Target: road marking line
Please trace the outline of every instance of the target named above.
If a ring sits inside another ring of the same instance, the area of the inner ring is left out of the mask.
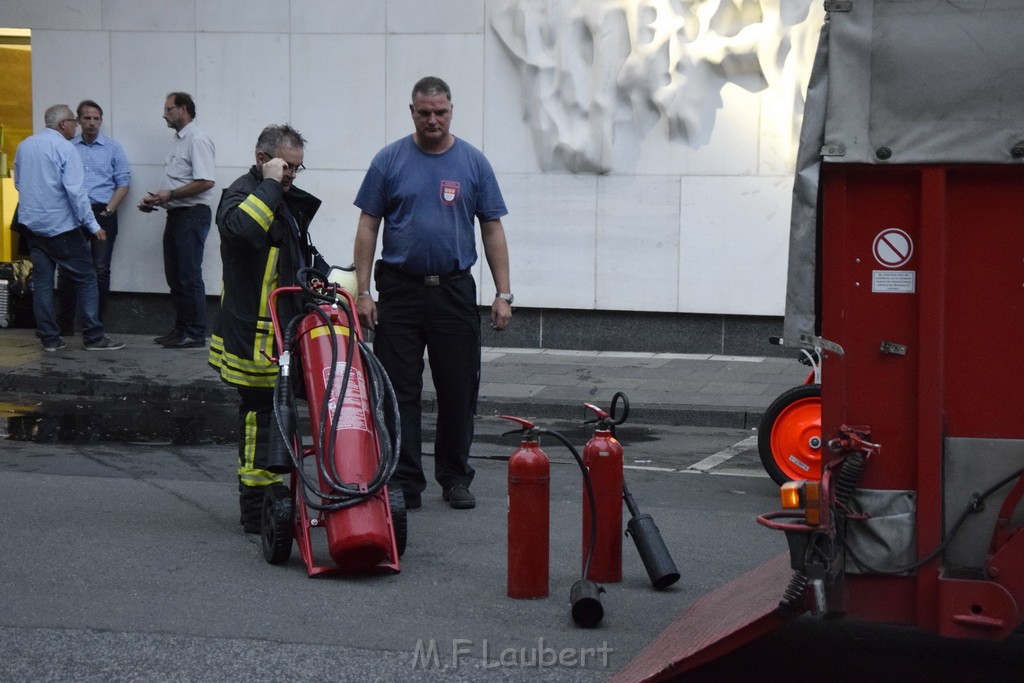
[[[757,436],[755,435],[747,438],[700,461],[688,467],[687,469],[705,472],[732,458],[737,455],[746,451],[757,445]]]
[[[675,468],[667,467],[647,466],[625,465],[623,469],[639,470],[648,471],[671,472],[675,472]]]

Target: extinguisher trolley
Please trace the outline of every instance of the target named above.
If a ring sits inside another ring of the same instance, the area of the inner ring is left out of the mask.
[[[948,637],[1002,640],[1024,621],[1024,391],[1024,216],[1019,207],[1024,180],[1024,73],[1020,61],[1024,5],[1012,3],[858,0],[830,1],[808,92],[794,195],[785,340],[823,348],[821,395],[822,466],[820,476],[782,485],[782,510],[758,518],[764,526],[786,533],[788,552],[696,603],[619,675],[619,680],[660,680],[717,657],[805,611],[835,619],[907,625]]]

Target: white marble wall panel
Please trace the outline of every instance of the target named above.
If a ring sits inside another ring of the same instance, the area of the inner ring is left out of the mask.
[[[290,24],[290,16],[289,5],[278,0],[200,0],[195,3],[195,27],[198,32],[241,32],[264,33],[288,33]]]
[[[137,210],[137,205],[146,188],[158,187],[162,176],[162,165],[133,165],[133,189],[118,212],[119,230],[111,268],[111,288],[115,291],[154,293],[167,293],[168,289],[164,275],[162,238],[167,213],[161,210],[145,214]],[[220,240],[215,225],[212,225],[206,244],[203,266],[203,275],[207,293],[212,295],[220,293],[222,268],[219,253]],[[216,180],[217,187],[225,187],[242,172],[236,168],[219,167]]]
[[[414,132],[409,108],[412,87],[423,76],[437,76],[446,81],[452,91],[453,113],[451,132],[480,148],[483,140],[483,109],[485,102],[481,95],[483,90],[483,38],[479,35],[393,35],[388,37],[387,51],[386,134],[388,142]]]
[[[58,29],[98,30],[102,28],[102,7],[101,0],[5,0],[0,11],[0,26],[11,28]]]
[[[105,124],[109,127],[114,117],[110,107],[111,81],[110,54],[108,33],[99,31],[81,31],[39,30],[32,33],[32,53],[33,130],[39,133],[45,126],[43,118],[46,108],[54,104],[65,103],[74,110],[82,99],[93,99],[103,107],[105,112]]]
[[[484,46],[484,82],[482,94],[484,135],[483,147],[493,165],[506,173],[540,173],[537,153],[531,137],[531,129],[524,114],[524,98],[516,66],[492,32],[486,32]]]
[[[265,125],[289,120],[292,103],[289,80],[289,36],[285,34],[235,34],[197,33],[196,38],[196,91],[192,93],[196,103],[197,121],[214,140],[218,165],[245,166],[252,163],[256,138]]]
[[[297,186],[321,199],[322,204],[311,227],[312,241],[331,265],[348,266],[353,262],[353,246],[359,211],[352,203],[364,176],[364,171],[331,171],[309,170],[298,177]],[[312,141],[307,144],[306,158],[311,155],[316,145]],[[380,245],[378,239],[377,251],[379,255]]]
[[[105,30],[120,31],[146,31],[191,32],[197,30],[195,2],[141,2],[137,0],[102,0],[102,25]],[[162,55],[167,63],[179,57],[179,53],[166,53]]]
[[[305,156],[305,165],[311,169],[365,169],[374,155],[387,141],[385,134],[385,85],[386,81],[385,40],[382,35],[361,36],[293,35],[291,39],[291,122],[310,141]]]
[[[482,33],[484,28],[486,3],[479,0],[387,0],[387,32],[393,33],[447,34],[456,33]]]
[[[682,227],[680,239],[680,273],[679,312],[718,313],[742,315],[779,315],[783,313],[788,250],[789,196],[793,182],[788,178],[734,177],[690,177],[682,180]]]
[[[631,175],[599,177],[597,187],[596,308],[616,310],[675,311],[678,305],[680,200],[680,178],[676,176]]]
[[[688,175],[729,175],[753,175],[757,173],[758,165],[760,118],[760,96],[732,84],[724,84],[721,93],[723,105],[716,115],[716,122],[707,144],[692,150],[689,155]],[[646,172],[645,166],[641,165],[640,172]]]
[[[699,145],[671,139],[664,118],[655,112],[627,111],[629,120],[617,118],[610,139],[611,168],[605,176],[542,171],[531,127],[524,119],[525,102],[519,70],[487,20],[498,0],[294,0],[279,4],[265,0],[203,0],[164,4],[153,0],[8,0],[0,12],[0,25],[33,29],[33,123],[38,131],[46,105],[92,98],[104,105],[106,130],[125,145],[136,179],[122,214],[113,275],[117,291],[166,292],[162,269],[163,214],[143,215],[133,208],[146,190],[156,189],[172,133],[161,118],[165,94],[180,89],[196,97],[200,124],[217,143],[218,192],[251,165],[256,134],[267,123],[289,121],[307,136],[306,172],[298,182],[325,202],[314,226],[315,242],[334,264],[349,264],[358,211],[350,204],[375,151],[414,130],[408,109],[411,85],[423,75],[440,75],[454,88],[453,133],[485,151],[495,168],[511,212],[506,218],[517,306],[777,315],[782,314],[791,180],[801,94],[809,63],[783,60],[767,73],[770,89],[755,94],[731,84],[723,87],[714,127]],[[791,33],[794,50],[805,51],[815,43],[823,11],[815,1],[803,26]],[[219,240],[212,231],[204,269],[210,294],[220,292]],[[482,304],[489,303],[494,285],[482,260],[478,268]]]
[[[199,123],[213,135],[216,143],[217,132],[207,128],[205,116],[213,113],[204,109],[204,103],[196,91],[195,34],[135,32],[111,32],[110,38],[112,98],[110,110],[117,118],[117,137],[124,147],[132,164],[162,164],[167,154],[173,133],[162,117],[166,95],[173,91],[187,91],[196,98]]]
[[[799,14],[788,18],[792,21],[803,20],[792,29],[791,54],[808,55],[807,61],[789,58],[783,63],[778,73],[770,81],[770,87],[760,94],[762,101],[761,138],[761,152],[759,173],[769,175],[791,175],[795,166],[795,160],[803,109],[803,104],[810,68],[810,58],[815,53],[824,16],[823,3],[813,3],[808,9],[806,16]]]
[[[507,175],[498,170],[497,175],[509,212],[503,220],[509,245],[511,280],[517,306],[580,309],[594,309],[596,296],[595,281],[597,206],[597,177],[589,175],[547,174]],[[493,298],[493,283],[485,265],[481,265],[478,280],[482,303],[490,303]]]
[[[384,34],[387,3],[379,1],[367,2],[367,0],[291,0],[290,6],[291,20],[291,32],[298,33],[359,34]]]

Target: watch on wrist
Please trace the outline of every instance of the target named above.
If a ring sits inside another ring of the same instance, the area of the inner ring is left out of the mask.
[[[514,303],[514,296],[512,293],[508,293],[496,292],[495,298],[505,300],[511,305]]]

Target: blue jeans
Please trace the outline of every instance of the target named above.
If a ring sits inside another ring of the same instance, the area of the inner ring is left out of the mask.
[[[116,212],[108,217],[99,215],[106,209],[106,204],[92,204],[95,218],[106,234],[106,240],[100,240],[91,237],[84,231],[90,243],[93,262],[96,270],[98,293],[98,314],[101,322],[104,316],[110,288],[110,270],[112,254],[118,231],[118,221]],[[76,304],[75,286],[66,275],[62,267],[58,267],[57,281],[58,287],[58,299],[57,322],[63,334],[73,334]]]
[[[163,237],[164,264],[165,274],[175,312],[174,330],[182,335],[197,339],[204,339],[207,333],[206,294],[202,273],[202,265],[206,241],[211,225],[211,208],[205,204],[195,206],[169,209]]]
[[[53,286],[56,269],[59,265],[75,285],[78,314],[81,318],[83,339],[87,344],[102,340],[104,333],[98,314],[98,294],[96,273],[89,244],[81,229],[74,229],[53,237],[44,237],[27,232],[32,266],[33,308],[37,324],[37,335],[44,344],[57,342],[61,339],[60,330],[56,321]]]

